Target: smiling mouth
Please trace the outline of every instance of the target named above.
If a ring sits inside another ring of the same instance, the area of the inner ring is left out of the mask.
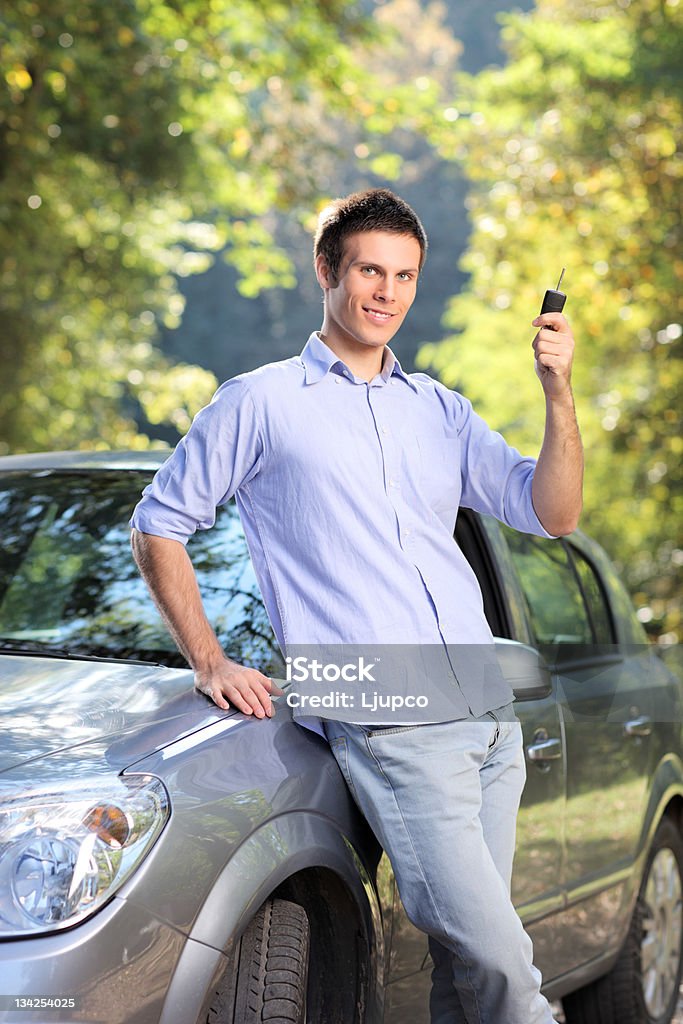
[[[363,307],[363,309],[370,317],[378,322],[384,323],[389,321],[395,314],[377,310],[367,307]]]

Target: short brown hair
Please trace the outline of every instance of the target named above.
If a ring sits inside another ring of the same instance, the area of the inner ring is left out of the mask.
[[[409,204],[388,189],[376,188],[354,193],[346,197],[337,199],[321,212],[314,242],[314,260],[320,255],[324,257],[332,277],[336,280],[344,251],[344,244],[347,237],[358,232],[384,231],[401,235],[410,235],[418,241],[421,250],[420,271],[424,265],[428,244],[426,233],[419,219]]]

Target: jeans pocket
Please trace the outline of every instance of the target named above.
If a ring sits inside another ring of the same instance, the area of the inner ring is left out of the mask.
[[[404,734],[419,728],[419,725],[407,725],[405,726],[401,726],[373,729],[369,729],[366,734],[369,739],[378,738],[386,736]]]
[[[330,748],[335,758],[348,788],[357,804],[358,800],[350,773],[348,759],[348,750],[346,738],[342,735],[334,738],[329,742]]]
[[[495,729],[492,737],[488,745],[488,749],[490,750],[494,748],[500,736],[500,721],[495,712],[489,711],[487,714],[495,724]]]

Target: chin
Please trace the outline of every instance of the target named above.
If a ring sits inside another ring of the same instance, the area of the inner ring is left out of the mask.
[[[374,331],[370,332],[365,328],[363,332],[359,332],[355,337],[365,344],[373,347],[377,347],[385,345],[395,336],[401,324],[394,325],[393,323],[389,325],[378,327]]]

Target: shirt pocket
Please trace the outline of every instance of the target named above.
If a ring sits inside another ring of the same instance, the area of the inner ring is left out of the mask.
[[[447,436],[430,435],[416,435],[415,444],[418,462],[417,487],[420,496],[434,512],[457,511],[461,494],[461,475],[460,442],[457,435]]]

